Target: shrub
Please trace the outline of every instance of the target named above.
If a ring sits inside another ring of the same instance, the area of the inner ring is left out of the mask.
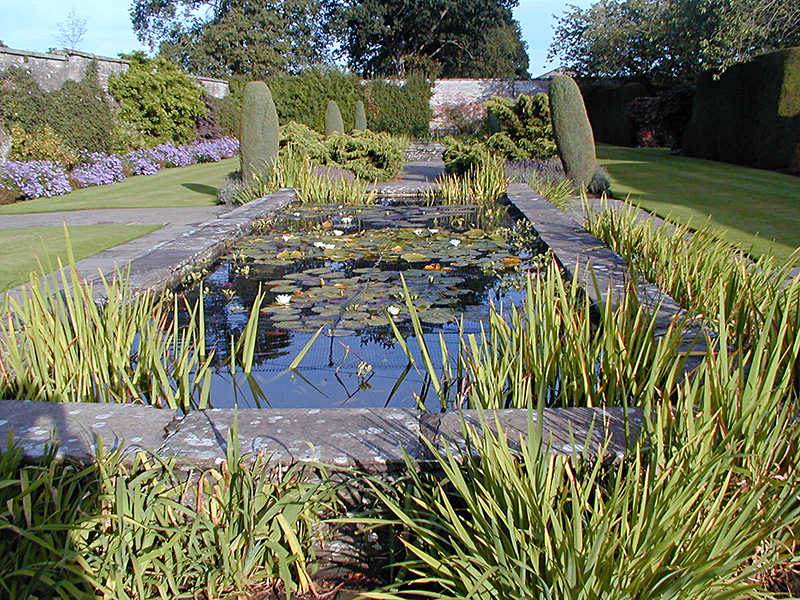
[[[330,136],[336,133],[343,134],[344,132],[344,126],[341,113],[338,105],[335,101],[330,100],[327,105],[325,117],[325,135]]]
[[[537,94],[533,96],[520,95],[515,102],[499,97],[494,97],[486,102],[487,109],[499,122],[501,130],[488,138],[487,145],[490,149],[497,148],[499,153],[504,152],[508,160],[527,160],[547,158],[555,155],[555,150],[548,98],[545,94]]]
[[[206,114],[198,119],[195,125],[195,129],[196,133],[195,137],[199,139],[215,139],[221,137],[223,134],[220,124],[220,109],[217,103],[215,103],[213,98],[203,95],[202,100],[206,107]]]
[[[604,82],[595,82],[582,86],[586,108],[596,141],[617,145],[630,147],[634,145],[636,140],[636,126],[626,114],[626,108],[629,103],[639,97],[649,96],[653,94],[644,84],[633,82],[608,84]]]
[[[240,139],[241,161],[241,169],[246,181],[251,182],[257,174],[266,175],[276,161],[279,148],[279,134],[278,118],[269,88],[264,82],[250,82],[245,88],[243,103]]]
[[[564,166],[565,172],[570,179],[584,188],[590,184],[596,168],[596,159],[594,142],[591,126],[588,119],[580,90],[574,80],[567,76],[557,76],[550,82],[550,104],[554,135],[558,152]]]
[[[357,100],[355,106],[354,130],[361,131],[367,130],[367,125],[365,109],[363,101]]]
[[[16,194],[23,199],[30,199],[42,197],[50,197],[67,193],[72,190],[67,177],[67,173],[61,165],[47,161],[15,161],[11,160],[0,164],[0,186]]]
[[[687,126],[683,142],[683,152],[689,156],[722,161],[765,169],[786,169],[791,163],[800,133],[800,46],[765,54],[744,63],[733,65],[717,78],[709,71],[699,76],[691,119]]]
[[[109,90],[120,104],[119,118],[134,127],[152,142],[185,142],[195,138],[195,123],[208,112],[202,100],[203,91],[189,76],[181,72],[175,64],[162,57],[148,59],[140,51],[123,56],[130,61],[130,68],[124,73],[113,75],[109,80]]]
[[[20,160],[48,161],[58,163],[66,167],[76,164],[79,160],[76,152],[66,144],[62,138],[48,126],[44,126],[31,134],[19,127],[12,127],[11,132],[11,147],[10,158]]]
[[[447,173],[456,174],[463,174],[488,162],[492,155],[486,145],[479,141],[475,140],[470,141],[466,140],[459,140],[451,136],[446,136],[442,141],[444,146],[443,157]]]
[[[428,134],[432,114],[430,106],[431,82],[422,74],[417,73],[410,75],[402,86],[382,80],[374,80],[368,83],[364,91],[367,108],[375,131],[383,131],[398,135],[405,135],[411,137],[421,137]]]

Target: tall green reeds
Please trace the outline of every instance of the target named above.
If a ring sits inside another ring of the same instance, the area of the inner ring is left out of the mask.
[[[158,298],[151,292],[136,294],[125,276],[118,275],[113,281],[102,279],[104,302],[97,302],[94,297],[94,286],[81,280],[72,263],[69,267],[59,269],[52,279],[32,277],[19,299],[7,298],[0,321],[0,397],[10,399],[80,402],[133,402],[185,410],[208,407],[211,386],[213,350],[206,348],[203,297],[194,304],[184,300]],[[243,339],[239,346],[253,353],[253,346]],[[258,312],[261,300],[259,296],[253,309]]]
[[[488,322],[483,325],[480,335],[462,335],[457,353],[450,352],[442,342],[445,371],[435,377],[443,383],[436,390],[443,406],[462,406],[472,408],[526,408],[532,406],[623,406],[662,396],[680,379],[685,361],[685,319],[676,319],[665,332],[657,331],[657,308],[643,306],[638,301],[635,287],[632,283],[613,308],[611,300],[597,313],[576,279],[566,284],[555,262],[551,261],[545,271],[529,276],[524,304],[520,307],[492,307]],[[417,343],[426,346],[422,330],[414,319],[413,301],[407,300]],[[426,347],[423,356],[431,352]]]
[[[448,205],[470,204],[485,205],[493,204],[506,192],[509,180],[503,162],[493,159],[472,168],[463,175],[443,175],[437,178],[435,187],[425,192],[424,201],[429,204],[435,204],[440,203]]]
[[[131,466],[124,466],[119,453],[101,454],[86,468],[58,462],[53,453],[45,455],[39,465],[24,465],[21,450],[12,446],[0,455],[0,596],[8,598],[112,598],[116,600],[243,597],[267,585],[303,593],[313,589],[313,529],[321,513],[333,505],[335,488],[327,484],[324,471],[313,483],[306,474],[310,467],[299,465],[289,469],[274,468],[263,455],[244,463],[234,440],[230,440],[227,459],[220,468],[191,474],[179,471],[175,460],[163,461],[140,454]]]

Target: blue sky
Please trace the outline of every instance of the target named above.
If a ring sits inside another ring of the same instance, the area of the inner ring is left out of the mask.
[[[44,52],[57,45],[53,36],[58,30],[58,23],[65,19],[71,4],[62,0],[37,0],[18,2],[3,0],[0,4],[0,39],[13,48]],[[81,46],[82,50],[100,55],[111,56],[141,48],[132,30],[128,13],[131,0],[77,0],[74,4],[76,12],[88,18],[87,33]],[[530,72],[534,77],[554,67],[546,61],[547,49],[552,38],[553,14],[561,14],[566,4],[563,0],[520,0],[520,5],[515,11],[515,17],[520,21],[524,39],[528,43],[530,59]],[[590,5],[590,0],[570,0],[571,4],[586,6]]]

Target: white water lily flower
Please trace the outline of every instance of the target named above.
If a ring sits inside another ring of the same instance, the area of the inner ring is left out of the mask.
[[[438,234],[440,230],[437,228],[431,228],[427,230],[433,235],[434,235]]]
[[[344,216],[341,220],[343,224],[349,224],[353,222],[353,217],[347,216],[345,218]]]
[[[282,239],[286,242],[292,239],[294,239],[295,236],[291,234],[286,234],[282,236]]]
[[[413,233],[418,236],[422,236],[425,233],[423,229],[415,229],[414,231],[413,229]]]
[[[288,294],[281,294],[276,297],[276,301],[278,305],[287,306],[291,303],[292,295]]]
[[[313,245],[318,248],[330,250],[335,249],[336,246],[333,244],[329,244],[324,242],[318,241],[313,243]]]
[[[302,216],[300,212],[295,212],[294,211],[293,216],[298,217]]]
[[[392,305],[387,308],[387,312],[388,311],[390,315],[395,316],[399,314],[401,309],[396,306]]]
[[[333,230],[333,234],[338,237],[339,236],[343,235],[345,233],[341,230]]]
[[[460,245],[461,243],[461,241],[457,239],[451,239],[449,243],[453,246],[456,247]]]

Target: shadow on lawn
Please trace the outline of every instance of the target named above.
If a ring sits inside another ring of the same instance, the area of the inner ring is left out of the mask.
[[[194,192],[207,195],[216,196],[218,191],[215,187],[204,184],[192,183],[183,183],[182,186]]]

